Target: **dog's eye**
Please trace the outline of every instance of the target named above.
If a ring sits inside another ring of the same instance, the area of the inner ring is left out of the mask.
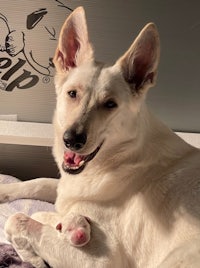
[[[115,101],[111,100],[108,100],[104,103],[104,107],[108,109],[112,109],[117,107],[117,103]]]
[[[68,95],[72,98],[76,98],[77,94],[77,91],[75,90],[70,90],[68,93]]]

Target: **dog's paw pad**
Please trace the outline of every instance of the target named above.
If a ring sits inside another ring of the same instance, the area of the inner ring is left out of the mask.
[[[11,239],[12,244],[14,245],[16,249],[22,249],[24,250],[30,247],[30,245],[27,239],[23,237],[17,237],[13,236]]]

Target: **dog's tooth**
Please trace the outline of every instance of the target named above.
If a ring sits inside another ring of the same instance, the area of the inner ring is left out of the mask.
[[[75,167],[70,167],[70,169],[76,170],[80,167],[77,166],[73,166]]]
[[[79,164],[79,167],[81,167],[85,162],[83,159]]]
[[[77,168],[71,167],[69,167],[69,169],[74,170]]]
[[[79,164],[78,166],[67,166],[68,169],[76,170],[80,168],[80,167],[84,165],[85,161],[83,159]]]
[[[74,166],[74,167],[66,165],[65,167],[68,169],[70,169],[75,170],[79,168],[79,167]]]

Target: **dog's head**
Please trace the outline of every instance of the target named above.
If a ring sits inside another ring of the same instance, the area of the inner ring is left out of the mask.
[[[107,161],[114,161],[117,157],[117,153],[122,153],[127,150],[127,146],[138,134],[139,120],[145,96],[148,88],[154,85],[159,57],[159,38],[155,25],[151,23],[144,28],[128,50],[113,66],[109,67],[94,60],[94,52],[91,44],[89,40],[85,15],[83,8],[79,7],[70,15],[64,24],[61,31],[58,46],[54,58],[54,62],[57,72],[55,79],[55,83],[57,94],[57,107],[55,115],[55,128],[56,132],[55,143],[55,153],[59,166],[67,172],[71,174],[76,174],[82,172],[91,162],[96,160],[96,165],[101,154],[101,161],[105,166]],[[115,155],[112,153],[115,146]]]

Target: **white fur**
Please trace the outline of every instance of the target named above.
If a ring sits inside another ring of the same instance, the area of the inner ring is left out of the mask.
[[[48,217],[40,215],[40,219],[44,224],[39,242],[34,237],[34,231],[29,233],[28,237],[36,252],[54,268],[79,267],[98,268],[117,267],[146,268],[199,267],[200,259],[200,164],[200,154],[199,150],[187,144],[150,113],[145,103],[146,93],[155,81],[159,54],[159,42],[157,30],[153,24],[147,25],[125,55],[120,58],[114,66],[106,67],[92,60],[93,51],[88,39],[83,9],[79,8],[72,14],[63,27],[59,43],[54,61],[58,71],[55,81],[57,93],[57,106],[54,118],[55,134],[54,154],[61,173],[61,178],[58,185],[56,204],[57,213],[54,218],[63,218],[68,212],[88,216],[92,222],[91,241],[81,250],[70,246],[58,236],[54,227],[45,224],[51,222]],[[87,143],[78,153],[83,154],[88,154],[92,152],[103,142],[101,149],[80,174],[71,175],[62,170],[63,154],[66,149],[63,142],[63,133],[72,127],[75,122],[79,131],[87,126]],[[77,25],[77,13],[79,19],[79,23],[84,25],[83,29],[86,36],[82,37],[79,30],[73,29],[80,40],[81,49],[77,51],[74,61],[75,67],[66,66],[69,51],[63,45],[63,33],[68,32],[69,25]],[[144,71],[142,81],[131,77],[133,70],[140,71],[137,62],[144,59],[149,63],[142,62]],[[9,200],[20,197],[19,184],[14,187],[15,193],[11,195],[11,188],[0,190]],[[104,104],[107,99],[114,99],[118,106],[112,110],[106,110]],[[70,99],[67,92],[74,89],[78,91],[78,98]],[[23,187],[26,191],[26,197],[31,195],[32,188],[25,182]],[[87,47],[89,55],[84,57],[83,52]],[[140,53],[145,53],[150,49],[149,54],[140,57]],[[47,193],[49,188],[54,191],[47,182]],[[39,193],[33,197],[41,198]],[[77,57],[82,62],[76,61]]]

